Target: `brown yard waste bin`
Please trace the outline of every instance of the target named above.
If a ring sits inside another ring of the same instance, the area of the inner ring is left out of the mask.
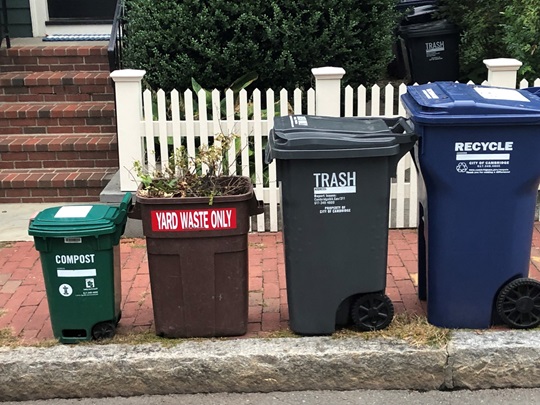
[[[248,245],[249,217],[261,212],[262,207],[255,197],[251,183],[247,180],[247,191],[241,195],[215,196],[211,206],[207,197],[149,198],[137,196],[135,212],[132,216],[143,220],[143,232],[146,237],[156,334],[165,337],[212,337],[241,335],[247,333],[248,295]]]

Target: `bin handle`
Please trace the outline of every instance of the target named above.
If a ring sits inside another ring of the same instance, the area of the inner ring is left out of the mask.
[[[254,192],[253,192],[252,196],[248,203],[248,208],[249,212],[249,216],[262,214],[264,211],[264,201],[260,200],[258,200]]]
[[[126,216],[132,209],[132,196],[131,192],[127,192],[124,196],[118,208],[117,215],[114,221],[116,223],[114,224],[119,224],[124,221],[124,220]]]

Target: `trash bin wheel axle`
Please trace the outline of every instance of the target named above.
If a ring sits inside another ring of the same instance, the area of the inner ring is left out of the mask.
[[[392,302],[385,294],[379,293],[372,293],[359,296],[353,303],[351,306],[351,315],[355,326],[362,331],[370,331],[384,329],[391,323],[394,313],[394,308]]]
[[[534,328],[540,324],[540,282],[533,279],[525,278],[520,278],[512,281],[502,288],[497,298],[496,309],[498,314],[505,324],[512,328],[523,329]]]

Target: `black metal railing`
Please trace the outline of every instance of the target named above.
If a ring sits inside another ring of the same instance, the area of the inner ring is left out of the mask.
[[[124,31],[125,15],[125,9],[124,0],[118,0],[115,11],[112,27],[110,40],[108,46],[108,56],[110,73],[115,70],[122,69],[122,44]]]
[[[6,39],[6,44],[7,48],[10,48],[11,46],[9,31],[8,20],[8,12],[7,7],[6,0],[2,0],[2,12],[0,18],[1,18],[0,25],[0,46],[1,46],[4,39]]]

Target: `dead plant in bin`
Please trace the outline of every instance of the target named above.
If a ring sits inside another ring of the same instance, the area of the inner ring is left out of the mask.
[[[208,197],[210,206],[215,196],[238,195],[248,192],[250,183],[248,178],[229,174],[230,168],[236,165],[235,161],[229,163],[228,152],[231,147],[235,147],[235,141],[238,137],[237,135],[220,133],[214,137],[213,145],[202,144],[197,150],[195,156],[189,156],[185,146],[179,147],[169,158],[167,164],[158,169],[149,170],[139,161],[134,162],[134,170],[141,183],[137,193],[141,197],[153,198],[182,197]]]

